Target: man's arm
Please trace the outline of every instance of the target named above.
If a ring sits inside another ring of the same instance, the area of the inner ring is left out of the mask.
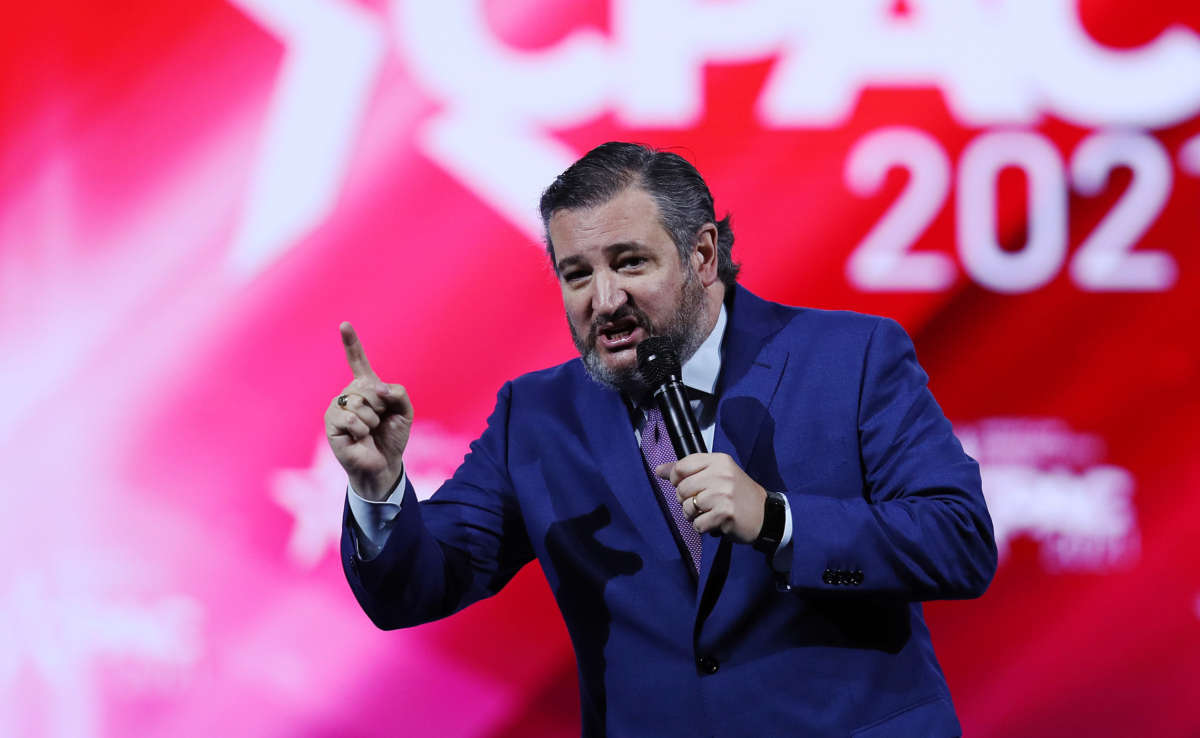
[[[857,430],[866,496],[853,498],[781,490],[788,501],[785,534],[770,564],[787,578],[791,588],[807,593],[881,594],[915,600],[980,596],[995,572],[996,554],[991,522],[982,495],[977,464],[965,454],[926,385],[927,377],[917,362],[912,343],[897,322],[877,318],[864,352],[858,401]],[[676,486],[684,513],[700,532],[720,533],[742,544],[754,543],[762,528],[766,490],[725,453],[704,453],[658,467],[655,472]]]
[[[851,499],[787,492],[793,523],[789,583],[802,593],[882,594],[912,600],[968,598],[982,595],[995,572],[997,560],[992,524],[982,494],[978,465],[964,451],[926,385],[928,377],[918,364],[913,345],[901,327],[892,320],[880,319],[869,339],[865,355],[859,399],[858,426],[866,499]]]
[[[506,384],[499,393],[497,405],[482,436],[471,445],[471,450],[451,480],[426,502],[418,502],[410,482],[406,478],[398,512],[389,524],[385,543],[374,557],[364,550],[362,535],[347,503],[343,522],[342,561],[351,589],[366,613],[378,627],[386,629],[412,626],[449,615],[473,602],[498,592],[533,555],[506,469],[508,416],[511,397],[511,387]]]

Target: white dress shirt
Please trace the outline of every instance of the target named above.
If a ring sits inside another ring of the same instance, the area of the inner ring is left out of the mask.
[[[690,403],[695,413],[707,448],[712,449],[715,435],[716,398],[715,391],[721,368],[723,338],[727,322],[726,309],[722,306],[714,328],[692,357],[683,364],[681,372],[683,383],[694,393]],[[348,501],[351,514],[362,534],[359,538],[359,553],[365,559],[373,558],[384,546],[400,507],[406,485],[406,472],[402,472],[402,476],[392,493],[384,501],[371,501],[361,497],[348,485]],[[790,506],[786,506],[784,534],[772,560],[773,567],[778,573],[790,570],[792,526]],[[634,432],[640,446],[639,422],[634,422]],[[648,487],[647,493],[654,493],[653,488]]]

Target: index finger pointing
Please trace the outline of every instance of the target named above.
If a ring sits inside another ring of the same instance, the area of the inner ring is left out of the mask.
[[[365,378],[378,379],[367,358],[360,342],[352,325],[348,322],[342,322],[339,327],[340,332],[347,360],[355,378]]]

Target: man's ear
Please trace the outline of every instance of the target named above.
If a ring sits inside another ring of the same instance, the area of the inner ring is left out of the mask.
[[[717,227],[711,222],[702,226],[697,233],[695,247],[691,254],[692,266],[704,286],[708,287],[718,279]]]

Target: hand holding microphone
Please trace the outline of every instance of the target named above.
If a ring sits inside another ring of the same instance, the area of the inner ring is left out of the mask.
[[[765,489],[746,474],[729,455],[721,453],[708,453],[698,423],[686,398],[678,355],[668,338],[659,336],[645,339],[637,347],[639,369],[651,390],[653,399],[662,413],[667,431],[679,460],[672,464],[663,464],[654,470],[657,475],[669,481],[675,487],[684,512],[698,532],[728,535],[742,543],[755,543],[763,527],[764,506],[767,496]]]

